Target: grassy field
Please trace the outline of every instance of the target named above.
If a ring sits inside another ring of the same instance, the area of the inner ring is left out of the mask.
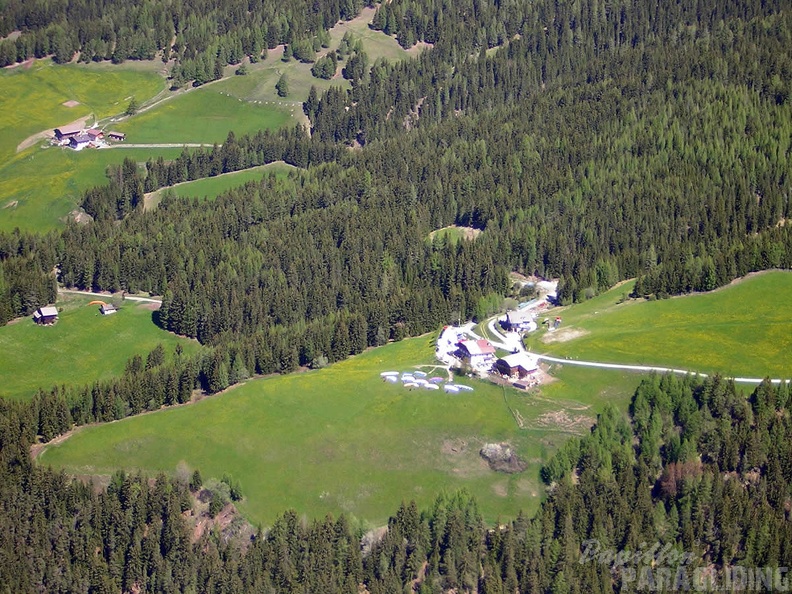
[[[454,243],[458,243],[461,239],[474,240],[480,235],[482,231],[471,227],[449,226],[431,232],[426,240],[431,241],[438,241],[443,239],[447,242]]]
[[[155,71],[156,63],[146,69],[117,66],[112,68],[95,65],[56,65],[49,60],[37,61],[29,68],[0,69],[0,129],[4,130],[0,138],[0,151],[4,162],[15,152],[18,145],[29,136],[49,128],[63,126],[79,118],[94,114],[98,119],[123,112],[132,96],[141,101],[152,97],[165,88],[165,79]],[[80,104],[71,108],[62,104],[69,101],[76,101]]]
[[[276,129],[290,121],[291,116],[287,109],[274,105],[265,105],[243,100],[224,93],[221,85],[215,84],[199,88],[162,102],[151,109],[112,126],[120,131],[127,133],[127,141],[131,143],[223,143],[231,130],[239,136],[263,129]]]
[[[595,361],[675,367],[708,373],[718,372],[731,376],[789,378],[792,374],[792,304],[788,297],[792,290],[792,272],[773,271],[752,276],[713,292],[650,302],[632,300],[618,304],[622,295],[633,290],[631,285],[619,287],[586,303],[552,311],[551,316],[560,315],[563,320],[562,328],[553,333],[540,332],[530,338],[530,347],[537,352]]]
[[[69,213],[78,207],[86,190],[94,186],[106,183],[106,169],[109,164],[121,164],[126,157],[141,163],[161,155],[166,159],[176,158],[182,149],[126,149],[73,151],[65,148],[53,147],[42,149],[37,146],[17,156],[12,162],[0,168],[0,230],[11,230],[16,227],[29,230],[44,231],[62,226]]]
[[[97,306],[87,306],[91,298],[70,296],[62,298],[56,305],[63,308],[56,325],[41,328],[34,324],[31,318],[24,318],[0,329],[0,375],[1,381],[0,396],[22,399],[31,397],[39,387],[49,390],[54,384],[79,385],[116,376],[122,372],[128,359],[137,353],[145,357],[159,342],[164,344],[167,354],[171,354],[176,344],[180,343],[186,352],[194,352],[200,347],[196,341],[180,338],[157,327],[152,321],[152,310],[148,305],[125,301],[118,313],[110,316],[100,316]]]
[[[324,370],[249,381],[227,393],[188,405],[105,425],[84,428],[59,445],[49,447],[39,460],[78,474],[107,474],[118,468],[173,472],[180,465],[200,469],[205,478],[228,473],[240,481],[245,497],[240,509],[253,521],[266,524],[288,507],[312,518],[343,511],[371,525],[381,525],[402,500],[412,498],[426,506],[442,490],[465,488],[475,494],[488,521],[515,516],[520,509],[533,513],[544,491],[537,475],[541,464],[570,434],[581,434],[607,400],[625,406],[639,379],[634,375],[567,368],[554,371],[557,378],[539,393],[525,394],[475,380],[473,393],[454,395],[422,390],[411,391],[382,381],[378,373],[384,370],[408,370],[419,364],[432,362],[434,337],[421,337],[375,349]],[[492,472],[477,453],[484,443],[509,441],[530,464],[524,473],[509,475]]]
[[[278,162],[230,173],[223,174],[213,177],[186,182],[156,191],[149,196],[146,203],[147,208],[154,206],[159,202],[165,192],[171,192],[180,197],[193,197],[209,199],[213,199],[231,188],[239,186],[251,181],[261,180],[263,176],[273,173],[277,176],[286,176],[288,172],[297,168],[282,162]]]
[[[167,159],[175,157],[180,150],[158,149],[134,149],[74,152],[54,149],[42,150],[43,140],[29,139],[33,135],[93,114],[89,122],[122,113],[133,96],[143,105],[159,94],[167,96],[161,63],[156,61],[125,64],[55,65],[50,60],[36,61],[31,68],[3,69],[0,74],[0,157],[0,230],[23,229],[43,231],[62,226],[67,215],[77,207],[85,190],[104,183],[106,166],[129,157],[141,161],[162,155]],[[235,66],[226,69],[227,78],[162,101],[135,116],[110,125],[128,134],[128,142],[136,144],[222,143],[231,129],[238,135],[306,121],[301,104],[307,97],[311,84],[324,91],[331,85],[349,85],[340,75],[329,82],[313,78],[308,64],[280,61],[282,47],[271,51],[267,59],[249,67],[249,76],[232,76]],[[367,28],[375,12],[367,8],[354,20],[339,24],[331,30],[331,47],[321,51],[319,55],[336,48],[348,30],[360,39],[372,62],[378,58],[400,60],[416,54],[418,49],[404,51],[393,38]],[[290,93],[285,99],[277,96],[275,85],[282,72],[289,77]],[[30,145],[17,154],[17,146],[28,138]],[[63,103],[76,100],[80,105],[65,107]],[[211,195],[217,182],[209,182]]]

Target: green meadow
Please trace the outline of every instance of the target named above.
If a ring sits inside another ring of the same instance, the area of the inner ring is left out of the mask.
[[[61,444],[48,447],[39,461],[82,475],[106,475],[117,469],[173,472],[179,467],[199,468],[205,478],[229,474],[240,481],[245,498],[239,508],[252,521],[266,525],[288,507],[311,518],[344,512],[370,525],[381,525],[402,500],[414,499],[422,506],[428,505],[440,491],[464,488],[475,494],[488,521],[515,516],[521,509],[532,514],[545,491],[538,477],[540,466],[570,435],[583,434],[607,401],[625,407],[638,381],[637,375],[556,367],[554,380],[539,392],[523,393],[475,380],[461,380],[475,387],[475,392],[452,395],[441,391],[411,390],[383,381],[378,373],[389,370],[404,371],[431,364],[435,338],[425,336],[377,348],[322,370],[252,380],[223,394],[191,404],[104,425],[82,428]],[[529,464],[524,472],[511,475],[493,472],[478,453],[484,443],[508,441]],[[425,372],[443,374],[444,370],[425,367]]]
[[[123,112],[132,96],[141,102],[154,96],[165,89],[165,82],[155,63],[131,66],[89,65],[55,65],[49,60],[37,61],[28,69],[22,67],[0,70],[0,147],[0,230],[10,230],[16,227],[30,230],[45,231],[62,225],[66,216],[79,205],[83,192],[92,186],[104,183],[106,166],[110,163],[119,163],[127,156],[144,161],[151,155],[177,156],[178,151],[159,152],[83,151],[79,153],[49,146],[46,139],[29,137],[88,116],[88,123]],[[18,153],[17,147],[27,139],[30,144]],[[62,104],[69,101],[78,101],[78,105],[67,107]]]
[[[209,143],[223,143],[231,130],[238,136],[255,132],[261,129],[273,129],[281,127],[292,118],[288,110],[279,106],[258,104],[225,94],[220,84],[210,84],[163,101],[151,108],[112,127],[127,134],[127,142],[135,144],[162,143],[172,144]]]
[[[177,343],[181,345],[186,353],[195,352],[200,348],[197,342],[182,338],[162,330],[153,323],[151,305],[128,301],[115,303],[122,306],[118,313],[108,316],[100,315],[98,306],[87,306],[92,298],[68,296],[60,299],[57,304],[62,311],[56,324],[44,327],[36,325],[29,316],[0,328],[0,375],[1,381],[0,396],[18,399],[29,399],[39,388],[48,389],[55,385],[81,385],[118,376],[124,370],[127,360],[137,354],[144,357],[161,342],[170,356]]]
[[[305,122],[302,106],[312,84],[322,91],[333,85],[349,86],[339,74],[330,82],[314,78],[310,72],[311,64],[280,60],[282,48],[276,48],[267,59],[250,66],[248,76],[232,76],[236,67],[227,67],[225,79],[172,96],[167,92],[162,64],[156,61],[124,64],[56,65],[49,60],[36,61],[30,68],[3,69],[0,73],[0,127],[3,131],[0,142],[0,230],[22,229],[44,231],[62,226],[70,213],[78,207],[85,189],[105,183],[105,171],[108,164],[121,162],[126,156],[140,162],[160,156],[170,159],[178,155],[179,149],[148,148],[72,151],[50,147],[43,151],[47,140],[33,136],[85,117],[90,123],[123,113],[133,96],[143,106],[152,105],[136,115],[108,125],[127,133],[129,144],[221,144],[232,130],[238,135]],[[416,54],[418,50],[403,51],[394,38],[368,28],[375,11],[367,8],[354,20],[339,24],[330,31],[331,45],[316,56],[336,48],[348,30],[360,40],[372,63],[378,58],[400,60]],[[274,85],[284,72],[289,78],[290,94],[285,99],[277,96]],[[214,181],[197,191],[210,195],[227,182]],[[74,100],[79,104],[68,108],[62,104]]]
[[[70,213],[79,207],[84,193],[87,189],[107,182],[106,173],[107,166],[111,164],[121,164],[126,157],[140,163],[160,155],[167,159],[175,159],[182,149],[110,149],[98,150],[86,149],[78,152],[67,148],[49,146],[43,149],[37,146],[17,155],[12,162],[0,167],[0,230],[11,230],[16,227],[28,230],[45,231],[62,226]]]
[[[260,181],[263,177],[274,173],[277,177],[286,176],[291,171],[296,169],[295,167],[283,162],[276,162],[269,164],[207,178],[185,182],[153,192],[147,199],[146,208],[156,205],[166,193],[172,193],[176,196],[183,198],[194,198],[213,199],[232,188],[240,186],[251,181]]]
[[[623,285],[585,303],[551,311],[550,317],[562,316],[562,328],[552,333],[542,331],[531,336],[528,344],[535,352],[592,361],[673,367],[706,373],[719,373],[736,377],[760,377],[792,378],[792,295],[792,272],[771,271],[744,278],[733,284],[710,293],[696,294],[655,301],[629,300],[618,304],[623,295],[631,292],[632,284]]]
[[[63,126],[75,120],[92,114],[99,119],[124,112],[132,95],[141,102],[152,97],[165,88],[165,79],[155,71],[156,64],[147,69],[131,68],[126,66],[104,67],[97,65],[56,65],[50,60],[38,60],[29,68],[0,69],[0,129],[4,130],[0,138],[0,151],[5,162],[15,151],[18,145],[30,136],[48,129]],[[67,107],[62,104],[71,101],[78,101],[79,105]]]
[[[433,242],[443,240],[447,242],[455,244],[463,239],[471,240],[476,239],[481,232],[482,231],[471,227],[449,226],[431,232],[426,240]]]

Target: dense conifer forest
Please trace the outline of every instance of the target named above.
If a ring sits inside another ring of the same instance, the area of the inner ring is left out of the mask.
[[[373,24],[409,47],[420,40],[432,45],[414,60],[350,70],[351,90],[312,91],[303,107],[312,127],[236,137],[208,150],[186,151],[175,161],[151,160],[143,171],[130,161],[108,172],[108,184],[87,191],[82,204],[94,221],[48,234],[0,233],[0,324],[54,301],[57,283],[87,289],[163,294],[160,324],[212,347],[195,359],[178,353],[166,364],[160,352],[131,360],[121,378],[84,387],[64,386],[40,393],[28,403],[0,401],[0,592],[356,592],[363,583],[370,593],[405,591],[551,592],[633,591],[629,568],[579,560],[585,541],[594,538],[607,548],[637,550],[643,542],[668,544],[714,575],[733,565],[790,567],[790,408],[788,387],[763,384],[747,399],[726,381],[654,378],[639,385],[628,417],[608,409],[585,439],[571,441],[542,471],[550,493],[537,516],[487,528],[469,495],[442,496],[429,511],[407,503],[395,511],[384,538],[362,551],[360,529],[343,518],[306,523],[288,511],[272,528],[243,543],[207,534],[194,541],[184,513],[192,504],[189,481],[117,474],[107,489],[94,488],[31,462],[29,446],[81,424],[107,421],[187,400],[195,387],[214,393],[254,373],[288,372],[300,365],[316,366],[462,318],[482,317],[489,296],[506,292],[510,270],[559,278],[562,302],[581,301],[625,278],[637,277],[636,294],[657,296],[712,289],[750,271],[792,266],[789,178],[792,171],[792,14],[783,2],[519,1],[486,3],[396,0],[379,6]],[[0,64],[50,54],[65,62],[78,50],[86,60],[175,58],[174,85],[216,77],[218,68],[284,42],[299,48],[360,10],[360,3],[61,3],[8,1],[0,16],[0,36],[19,29],[21,36],[0,42]],[[282,159],[301,168],[284,179],[271,176],[228,192],[211,203],[166,197],[155,210],[143,211],[143,192]],[[483,230],[477,241],[428,241],[430,231],[453,223]]]

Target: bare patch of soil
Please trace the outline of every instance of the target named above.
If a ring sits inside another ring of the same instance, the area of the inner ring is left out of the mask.
[[[470,241],[474,240],[483,232],[479,229],[477,229],[470,227],[465,227],[453,225],[451,226],[445,227],[432,232],[429,234],[430,240],[434,238],[436,234],[446,229],[457,229],[463,231],[463,239]]]
[[[79,209],[75,209],[70,212],[67,218],[70,220],[82,225],[87,224],[93,220],[91,216]]]
[[[18,205],[18,201],[16,200],[12,200],[2,207],[5,209],[7,209],[16,208]]]
[[[68,108],[76,107],[77,106],[81,103],[75,100],[70,100],[63,103],[61,104],[64,106]]]
[[[422,51],[430,49],[434,47],[434,44],[423,41],[419,41],[405,52],[412,56],[415,56],[422,52]]]
[[[547,343],[552,343],[567,342],[587,335],[589,332],[585,330],[577,328],[563,328],[550,332],[546,332],[542,337],[542,342]]]
[[[549,412],[539,416],[536,420],[536,424],[541,427],[555,429],[575,433],[582,433],[591,428],[595,422],[594,418],[584,415],[571,415],[565,410],[558,410],[560,411]]]
[[[500,482],[492,485],[493,492],[499,497],[508,497],[508,485],[504,482]]]
[[[486,460],[492,470],[509,474],[522,472],[527,467],[527,463],[516,454],[508,443],[497,444],[489,443],[483,446],[479,452],[482,458]]]

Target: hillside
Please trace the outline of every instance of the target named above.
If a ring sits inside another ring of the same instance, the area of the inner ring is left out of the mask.
[[[719,373],[732,377],[786,378],[790,376],[790,361],[786,354],[792,346],[789,340],[789,322],[791,313],[786,296],[792,288],[792,275],[786,271],[768,271],[735,282],[714,292],[687,295],[663,300],[624,300],[624,296],[632,290],[632,285],[618,287],[586,303],[553,310],[552,315],[562,317],[562,327],[553,331],[542,330],[529,338],[530,348],[535,351],[569,358],[602,362],[673,367],[710,374]]]
[[[51,56],[57,67],[75,57],[134,85],[133,68],[164,64],[183,114],[164,103],[125,122],[153,141],[161,132],[214,144],[104,157],[136,148],[88,153],[22,150],[12,164],[23,181],[6,186],[7,215],[0,230],[0,324],[54,301],[58,285],[87,290],[161,295],[160,328],[201,343],[195,354],[132,356],[119,374],[89,383],[51,386],[28,401],[0,398],[0,531],[0,587],[11,592],[362,592],[626,592],[650,588],[634,574],[608,563],[579,563],[586,539],[597,538],[608,550],[635,551],[644,541],[670,547],[719,580],[736,568],[790,567],[789,387],[761,385],[748,397],[722,378],[647,378],[626,407],[629,377],[563,366],[540,393],[516,394],[478,385],[471,398],[421,400],[381,381],[375,353],[403,349],[452,321],[477,317],[513,291],[511,273],[557,279],[559,302],[590,309],[568,317],[584,335],[550,348],[605,357],[684,358],[712,371],[743,366],[781,373],[785,369],[784,272],[704,295],[752,272],[792,268],[789,174],[792,169],[792,14],[781,0],[580,1],[514,0],[507,2],[392,0],[367,9],[368,27],[356,2],[166,0],[155,4],[8,1],[0,17],[0,63]],[[505,479],[449,460],[442,447],[446,437],[454,450],[482,439],[509,440],[529,464],[526,476]],[[145,193],[252,169],[275,161],[295,167],[287,176],[264,176],[204,201],[171,197],[145,210]],[[543,414],[588,407],[602,413],[593,432],[539,425]],[[634,301],[595,315],[617,283],[634,278]],[[103,475],[90,485],[46,465],[59,456],[69,471]],[[74,433],[35,463],[30,446]],[[134,98],[105,91],[96,104],[109,111]],[[767,307],[743,308],[753,283],[767,294]],[[254,536],[236,520],[240,512],[269,525]],[[482,509],[468,493],[436,495],[445,487],[481,490]],[[360,30],[360,40],[332,38],[332,27]],[[474,242],[449,231],[429,242],[434,230],[471,228]],[[35,131],[17,120],[21,139],[4,139],[8,151]],[[86,211],[80,223],[59,220],[77,207]],[[696,323],[702,330],[697,340],[678,341]],[[657,330],[634,332],[649,316]],[[392,512],[386,530],[367,532]],[[211,119],[214,107],[235,116]],[[62,79],[85,68],[69,65]]]

